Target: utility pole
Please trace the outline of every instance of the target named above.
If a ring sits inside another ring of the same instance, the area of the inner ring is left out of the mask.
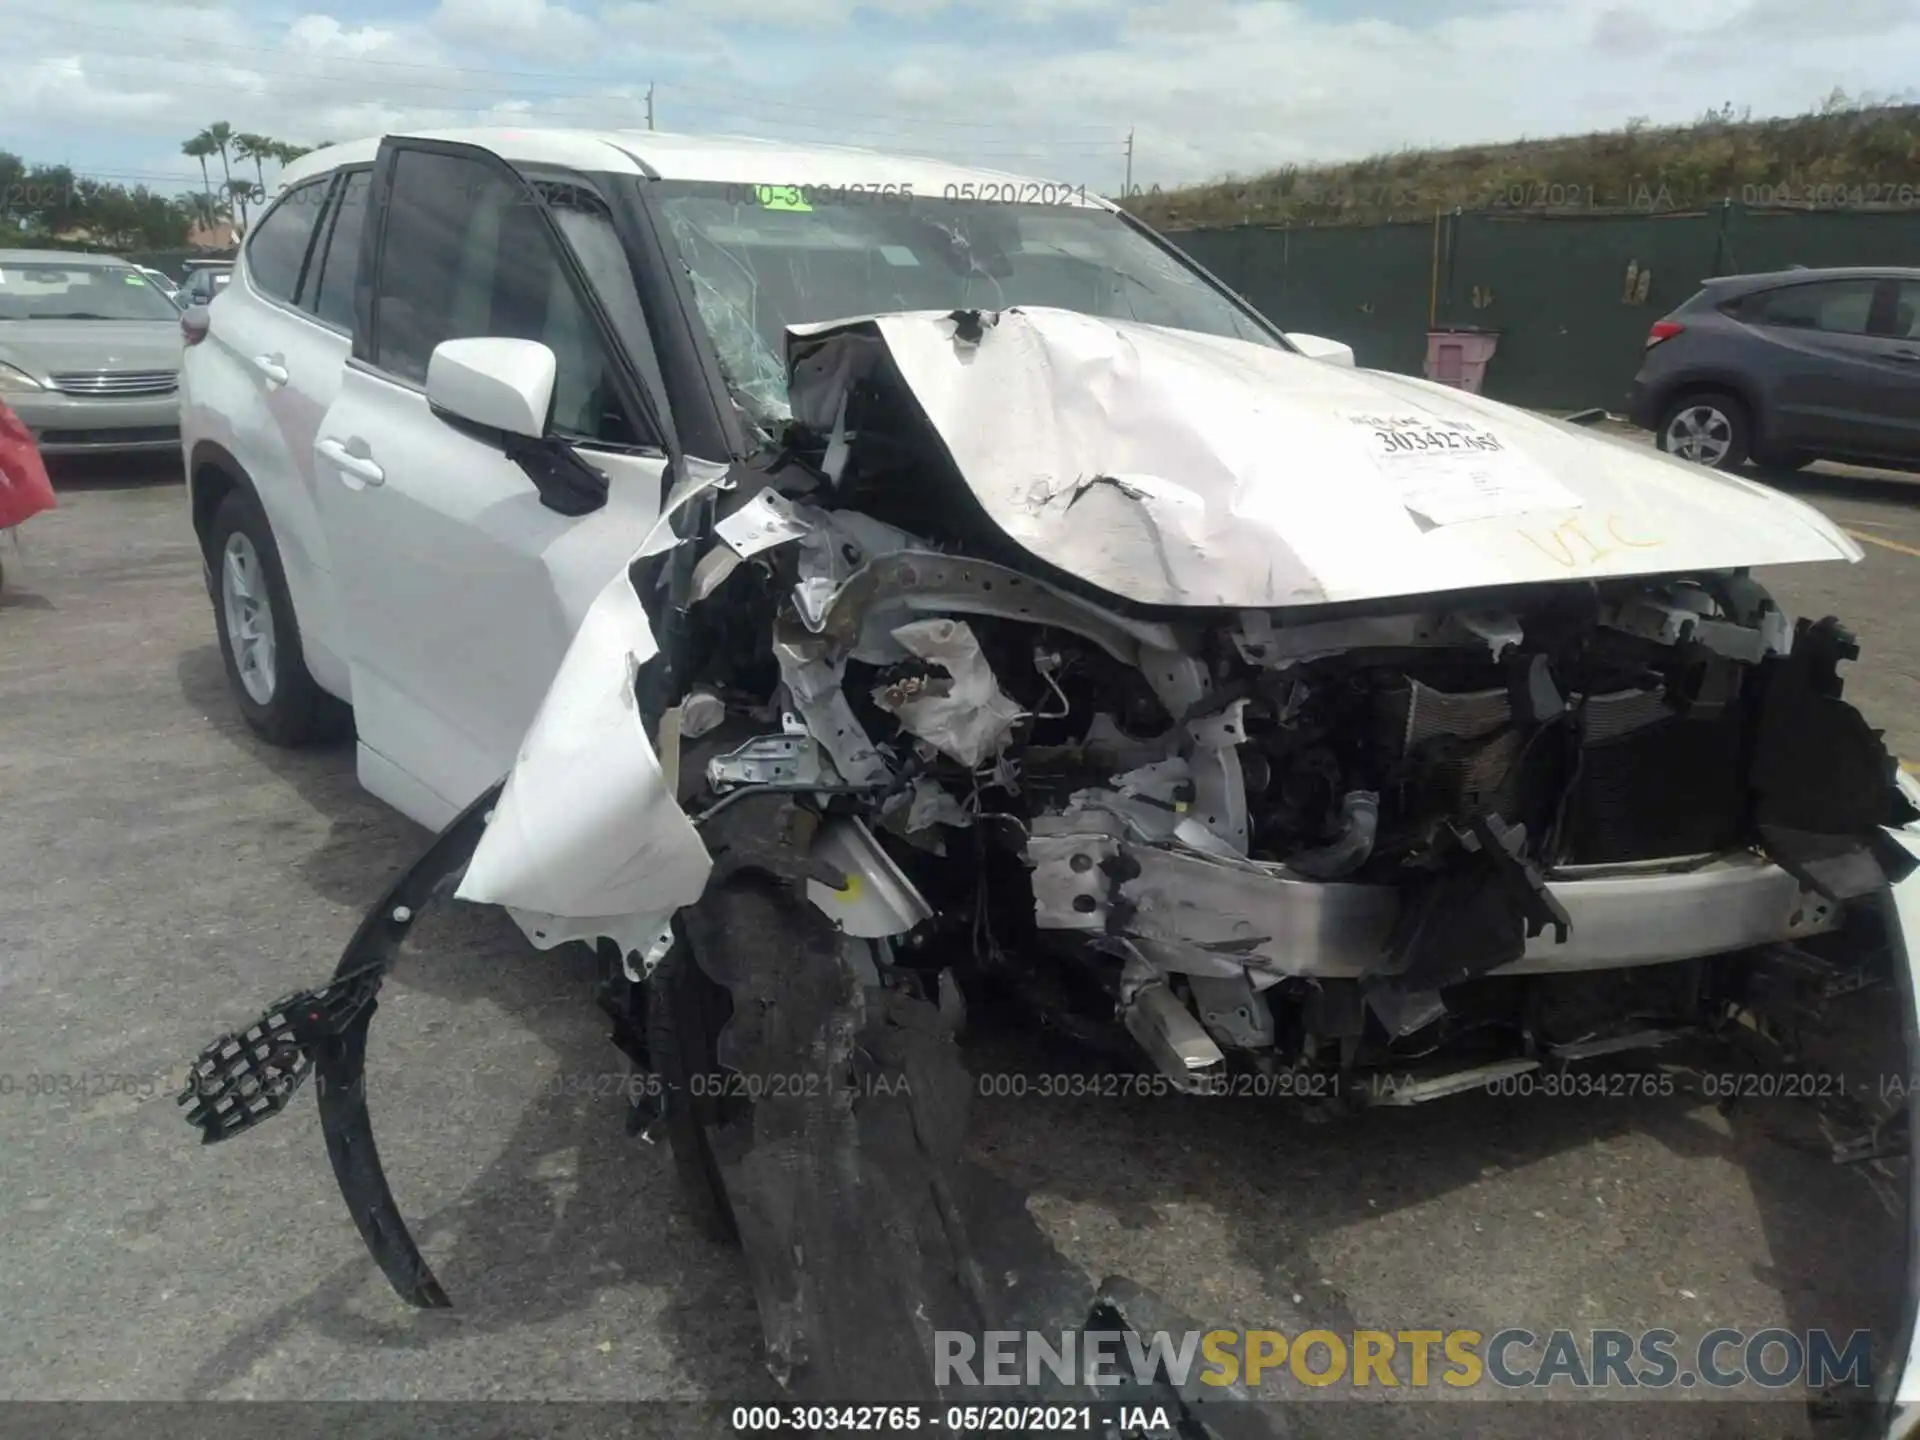
[[[1134,129],[1130,126],[1126,140],[1125,153],[1126,158],[1125,177],[1125,182],[1123,186],[1123,199],[1129,197],[1132,192],[1132,168],[1134,144]]]
[[[655,130],[654,111],[654,83],[650,81],[646,96],[646,126],[649,131]]]

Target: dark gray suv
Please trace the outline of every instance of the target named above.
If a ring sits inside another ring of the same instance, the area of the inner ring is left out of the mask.
[[[1654,432],[1660,448],[1679,457],[1728,470],[1748,461],[1794,469],[1820,458],[1920,469],[1920,269],[1808,269],[1717,278],[1650,328],[1644,360],[1627,399],[1632,421]]]

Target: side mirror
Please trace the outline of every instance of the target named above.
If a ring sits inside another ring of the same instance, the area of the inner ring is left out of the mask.
[[[558,363],[553,351],[543,343],[518,339],[485,337],[448,340],[436,345],[429,359],[426,390],[430,409],[453,421],[479,427],[498,438],[507,457],[520,467],[539,494],[542,505],[562,515],[577,518],[605,506],[610,492],[607,476],[589,464],[565,440],[547,435]]]
[[[1302,333],[1288,332],[1285,338],[1305,356],[1345,368],[1355,368],[1355,357],[1351,346],[1337,341]]]
[[[507,435],[537,440],[546,434],[558,365],[553,351],[542,342],[489,337],[446,340],[430,353],[425,390],[430,407],[453,417]]]

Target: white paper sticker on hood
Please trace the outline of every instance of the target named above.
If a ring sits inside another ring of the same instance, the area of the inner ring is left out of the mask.
[[[1378,470],[1395,486],[1406,509],[1431,525],[1442,526],[1544,510],[1580,507],[1583,499],[1512,449],[1493,430],[1464,419],[1408,409],[1342,413]]]

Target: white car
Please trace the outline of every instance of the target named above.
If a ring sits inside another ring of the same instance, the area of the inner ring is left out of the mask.
[[[158,290],[170,300],[175,300],[180,291],[179,284],[163,272],[150,267],[133,263],[132,267],[147,279],[148,283]]]
[[[373,993],[412,921],[441,888],[508,908],[536,944],[597,943],[617,1039],[643,1076],[638,1123],[663,1125],[702,1220],[746,1244],[777,1370],[817,1394],[861,1394],[823,1333],[856,1326],[889,1386],[913,1376],[928,1304],[911,1197],[939,1195],[958,1262],[996,1276],[955,1148],[969,1088],[951,1040],[969,998],[1012,992],[1064,1035],[1132,1057],[1155,1086],[1186,1091],[1260,1082],[1308,1098],[1417,1100],[1694,1035],[1738,1013],[1787,1050],[1807,991],[1872,980],[1911,996],[1904,933],[1920,921],[1912,788],[1839,689],[1852,641],[1834,621],[1792,623],[1749,575],[1750,566],[1857,561],[1859,549],[1818,511],[1770,489],[1415,378],[1358,370],[1344,345],[1280,332],[1161,239],[1083,188],[856,151],[638,133],[486,130],[336,145],[294,162],[217,300],[188,316],[183,437],[220,640],[240,710],[278,744],[353,729],[361,783],[441,837],[371,910],[331,981],[209,1048],[182,1103],[212,1140],[275,1113],[311,1066],[342,1190],[385,1273],[416,1304],[446,1303],[385,1188],[357,1082]],[[1032,1296],[998,1282],[968,1299],[975,1322]]]

